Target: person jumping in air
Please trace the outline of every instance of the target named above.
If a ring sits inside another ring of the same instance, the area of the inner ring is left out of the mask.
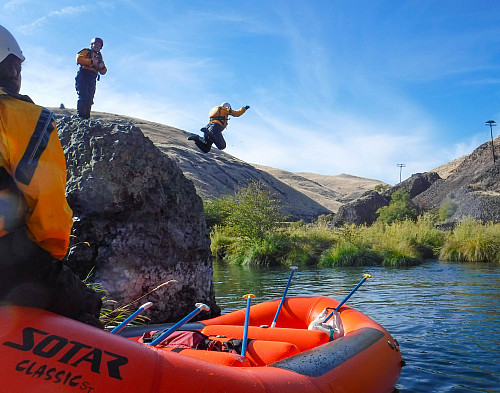
[[[79,116],[86,119],[90,118],[91,106],[92,108],[96,87],[96,80],[99,80],[100,76],[106,74],[107,70],[102,57],[101,51],[103,44],[103,40],[98,37],[92,39],[90,48],[82,49],[76,56],[77,63],[80,67],[75,80],[75,86],[78,94],[77,111]]]
[[[211,150],[212,144],[215,144],[219,150],[225,149],[226,143],[222,135],[222,131],[228,126],[229,115],[236,117],[238,117],[245,113],[250,108],[248,105],[237,110],[232,110],[231,105],[226,102],[217,107],[212,108],[209,113],[210,120],[206,127],[202,128],[201,130],[204,134],[203,138],[196,134],[191,134],[188,138],[188,140],[193,140],[200,150],[207,154]]]

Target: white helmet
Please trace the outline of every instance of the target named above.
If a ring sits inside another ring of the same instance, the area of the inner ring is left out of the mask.
[[[219,106],[224,107],[225,107],[229,109],[230,111],[231,109],[231,105],[229,103],[225,102],[223,103]]]
[[[2,62],[8,55],[13,54],[17,57],[22,61],[26,60],[17,42],[11,33],[7,29],[0,25],[0,62]]]

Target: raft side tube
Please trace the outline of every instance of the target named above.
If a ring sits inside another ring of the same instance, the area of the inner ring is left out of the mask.
[[[392,392],[401,374],[401,354],[398,349],[388,344],[392,337],[381,330],[368,327],[352,332],[327,344],[280,361],[267,367],[272,368],[283,369],[309,377],[321,390],[328,386],[331,390],[324,391],[357,393],[376,392]]]
[[[327,344],[317,347],[293,357],[278,362],[272,365],[272,367],[282,368],[304,375],[312,377],[317,377],[322,375],[331,371],[346,361],[360,354],[370,346],[385,336],[384,333],[376,329],[368,328],[364,328]]]

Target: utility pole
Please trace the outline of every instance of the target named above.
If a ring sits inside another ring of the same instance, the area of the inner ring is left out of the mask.
[[[496,126],[496,122],[493,120],[488,120],[485,125],[489,125],[490,127],[491,140],[492,146],[493,161],[495,162],[495,154],[494,145],[492,129],[493,126]]]
[[[397,165],[400,169],[400,178],[399,183],[401,183],[401,178],[402,168],[406,166],[405,164],[397,164]]]

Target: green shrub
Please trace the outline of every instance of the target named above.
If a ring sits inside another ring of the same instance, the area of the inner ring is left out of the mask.
[[[418,217],[417,211],[408,193],[401,189],[400,189],[395,192],[392,195],[391,201],[389,205],[378,209],[377,211],[378,217],[377,221],[383,223],[390,224],[396,221],[410,220],[414,220]]]
[[[267,190],[262,182],[251,182],[248,186],[239,190],[235,196],[222,196],[213,200],[205,201],[204,206],[205,217],[208,227],[212,229],[216,226],[223,227],[234,235],[247,240],[261,240],[270,233],[286,219],[280,213],[281,208],[279,200],[275,199],[271,191]]]
[[[211,243],[210,248],[213,256],[217,259],[221,260],[225,259],[226,255],[234,253],[237,246],[240,243],[239,238],[231,235],[223,227],[215,226],[211,232]]]
[[[453,216],[453,215],[456,211],[458,207],[457,203],[450,199],[446,199],[442,204],[439,210],[438,211],[438,217],[439,221],[444,221]]]
[[[252,182],[249,186],[243,189],[237,194],[233,210],[226,221],[226,226],[230,228],[240,236],[255,240],[262,240],[275,229],[286,218],[280,214],[281,207],[279,200],[276,199],[271,191],[267,190],[263,184],[259,182]]]
[[[203,202],[205,218],[208,228],[211,229],[216,226],[220,226],[224,225],[234,206],[234,198],[227,196],[222,196],[212,200],[206,200]]]
[[[379,193],[382,193],[390,188],[391,187],[387,184],[385,184],[379,183],[381,184],[377,184],[374,188],[375,191]]]

